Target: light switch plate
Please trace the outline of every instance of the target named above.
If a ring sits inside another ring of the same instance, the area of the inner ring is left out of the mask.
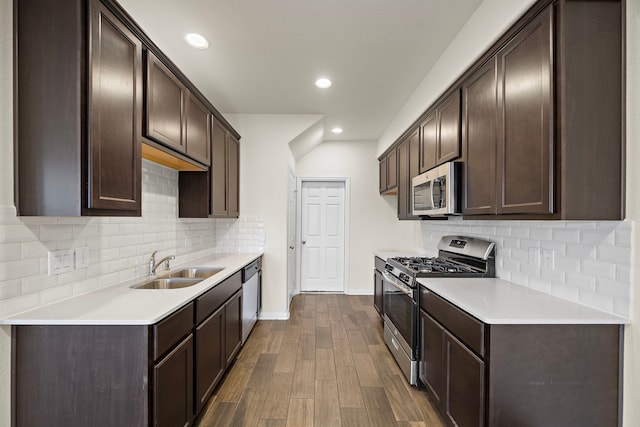
[[[80,269],[89,268],[89,247],[79,247],[81,248],[76,248],[75,253],[75,268]]]
[[[66,249],[53,251],[48,252],[48,276],[59,274],[73,270],[75,261],[74,256],[74,249]]]

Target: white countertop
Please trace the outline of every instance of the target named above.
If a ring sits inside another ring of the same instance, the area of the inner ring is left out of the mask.
[[[261,253],[243,253],[212,256],[190,261],[173,267],[171,272],[187,267],[225,267],[222,271],[190,287],[166,290],[144,289],[135,289],[130,286],[143,283],[149,279],[137,279],[125,282],[82,295],[74,297],[0,320],[0,324],[12,325],[148,325],[156,323],[160,320],[213,287],[262,255]],[[157,277],[167,275],[162,271]]]
[[[628,319],[594,309],[538,291],[495,278],[418,278],[420,284],[487,324],[625,324],[630,323]]]

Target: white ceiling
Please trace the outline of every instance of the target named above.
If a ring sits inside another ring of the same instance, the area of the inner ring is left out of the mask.
[[[118,0],[150,37],[222,113],[289,114],[325,114],[325,140],[376,140],[402,106],[482,0],[146,0]],[[184,44],[183,35],[190,32],[200,33],[209,40],[210,46],[207,50],[196,50]],[[321,76],[329,77],[334,83],[330,89],[322,91],[314,86],[314,81]],[[336,136],[328,131],[335,126],[344,127],[344,133]]]

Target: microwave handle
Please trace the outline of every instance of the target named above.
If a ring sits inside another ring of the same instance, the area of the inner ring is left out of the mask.
[[[430,186],[430,193],[431,209],[436,209],[434,198],[435,185],[435,179],[432,179],[429,184]]]

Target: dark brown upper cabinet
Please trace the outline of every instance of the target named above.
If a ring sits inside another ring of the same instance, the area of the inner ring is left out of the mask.
[[[420,126],[421,132],[420,153],[420,173],[424,172],[440,164],[460,157],[460,92],[456,90],[447,97],[433,110],[426,115]]]
[[[206,165],[210,165],[211,135],[210,129],[211,123],[211,115],[207,108],[190,92],[186,104],[185,127],[185,139],[187,146],[187,152],[189,156]]]
[[[517,213],[547,214],[553,212],[552,164],[553,124],[552,116],[553,110],[552,37],[552,11],[548,7],[522,30],[497,54],[498,66],[498,145],[497,160],[498,197],[497,214]]]
[[[193,159],[207,166],[210,164],[210,119],[211,115],[206,106],[194,96],[170,69],[166,66],[152,53],[147,51],[146,71],[145,124],[145,136]]]
[[[396,147],[379,159],[379,190],[380,194],[397,194],[398,181],[397,156]]]
[[[496,156],[498,140],[497,131],[498,106],[497,101],[497,60],[494,58],[474,74],[462,86],[463,112],[463,123],[462,127],[464,160],[463,165],[463,214],[497,214],[496,204],[497,204]]]
[[[170,147],[182,153],[186,153],[185,139],[183,135],[183,94],[185,90],[184,86],[172,72],[152,53],[147,51],[146,58],[145,119],[145,136]]]
[[[142,42],[113,13],[97,0],[87,1],[50,2],[42,0],[22,0],[14,3],[15,13],[16,78],[15,193],[18,214],[23,216],[140,215],[141,199],[141,152],[140,141],[142,121]]]
[[[398,147],[398,218],[402,220],[407,219],[419,219],[411,214],[411,198],[412,178],[419,174],[419,137],[420,133],[418,127]]]
[[[218,217],[237,218],[239,214],[239,140],[228,128],[215,118],[211,120],[211,143],[210,147],[211,159],[211,166],[208,172],[180,172],[179,183],[179,216],[195,218]]]
[[[238,203],[239,197],[239,144],[237,139],[218,121],[214,119],[212,126],[212,165],[210,171],[211,178],[210,209],[211,216],[218,217],[238,217],[239,213]]]
[[[463,213],[467,215],[497,214],[504,218],[525,214],[537,218],[576,220],[618,220],[624,218],[622,114],[622,56],[621,3],[617,2],[560,1],[543,8],[534,9],[522,19],[528,21],[486,63],[468,76],[462,85],[464,178]],[[599,22],[594,28],[589,22]]]

